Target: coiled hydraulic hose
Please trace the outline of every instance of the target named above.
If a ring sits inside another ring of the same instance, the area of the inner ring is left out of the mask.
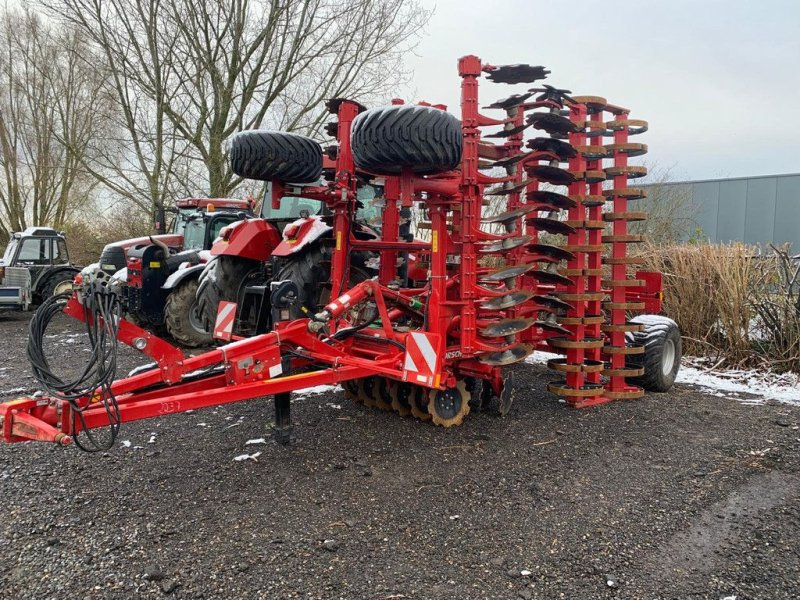
[[[48,299],[38,308],[30,322],[27,353],[34,375],[44,391],[51,396],[68,402],[72,409],[73,431],[76,431],[75,420],[79,420],[85,439],[84,443],[75,435],[75,443],[82,450],[89,452],[105,451],[112,447],[117,437],[121,422],[118,404],[111,389],[111,384],[115,379],[117,363],[117,328],[122,313],[118,295],[99,283],[85,287],[83,294],[84,318],[91,351],[88,361],[82,372],[73,379],[66,381],[52,371],[44,352],[44,339],[46,330],[51,321],[62,311],[72,292],[54,296]],[[101,402],[109,419],[109,434],[103,439],[86,427],[83,412],[89,407],[95,407]]]

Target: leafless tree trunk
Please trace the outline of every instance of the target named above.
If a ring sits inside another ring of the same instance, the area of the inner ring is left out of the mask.
[[[0,237],[7,237],[10,232],[20,230],[31,224],[62,227],[73,212],[88,202],[96,182],[81,167],[91,140],[98,134],[101,124],[93,114],[104,103],[102,75],[95,70],[86,69],[84,60],[89,49],[80,32],[51,28],[29,9],[24,11],[4,11],[0,18],[0,162]]]
[[[81,28],[102,49],[113,77],[113,87],[122,108],[126,169],[117,168],[112,177],[106,175],[119,157],[110,156],[93,170],[102,181],[122,196],[140,195],[156,206],[167,201],[172,189],[224,198],[240,184],[228,165],[226,140],[238,130],[265,127],[318,135],[325,117],[323,102],[328,98],[344,96],[366,100],[385,94],[404,79],[403,57],[413,46],[429,14],[414,0],[50,0],[46,3],[59,17]],[[143,190],[139,179],[150,187]]]

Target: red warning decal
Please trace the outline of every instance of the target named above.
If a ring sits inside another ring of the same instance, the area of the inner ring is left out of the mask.
[[[404,363],[404,379],[410,382],[424,384],[430,387],[434,386],[435,378],[440,368],[440,357],[437,351],[439,344],[439,335],[413,332],[406,336],[406,351]]]
[[[213,338],[227,341],[231,340],[234,321],[236,316],[237,302],[220,301],[213,334]]]

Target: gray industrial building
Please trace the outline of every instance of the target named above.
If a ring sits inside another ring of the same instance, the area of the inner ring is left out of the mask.
[[[648,186],[652,202],[658,202],[660,196],[680,196],[686,199],[684,206],[694,224],[692,237],[698,237],[704,241],[719,242],[743,241],[748,244],[789,243],[796,249],[800,249],[800,173],[664,183]]]

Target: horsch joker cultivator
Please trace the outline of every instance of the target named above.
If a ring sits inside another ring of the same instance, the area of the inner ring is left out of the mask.
[[[218,348],[192,357],[121,317],[113,286],[100,271],[85,271],[76,279],[73,296],[44,305],[32,322],[29,356],[45,395],[0,404],[0,424],[5,442],[41,440],[93,449],[109,448],[121,423],[272,395],[275,399],[277,441],[287,443],[291,427],[289,393],[319,384],[341,384],[350,398],[446,427],[460,424],[471,409],[492,407],[501,414],[509,412],[514,392],[509,365],[521,362],[537,349],[563,355],[547,363],[558,375],[547,388],[575,408],[642,396],[644,387],[662,392],[671,386],[679,365],[680,339],[675,323],[658,316],[630,317],[633,312],[660,312],[660,274],[634,271],[638,261],[627,249],[642,238],[627,231],[628,223],[646,218],[631,206],[647,192],[628,183],[645,174],[644,167],[629,164],[629,159],[644,154],[648,148],[634,139],[648,128],[625,109],[597,96],[577,96],[545,84],[488,104],[480,109],[479,84],[533,84],[547,76],[545,68],[526,65],[494,66],[468,55],[457,62],[461,85],[461,120],[440,106],[396,104],[369,110],[351,100],[331,100],[327,107],[338,119],[326,129],[338,142],[324,150],[316,141],[291,134],[251,130],[233,138],[231,165],[239,176],[267,181],[268,199],[275,208],[292,197],[321,201],[320,215],[306,215],[283,231],[284,244],[300,244],[305,231],[323,225],[331,231],[325,250],[293,253],[271,278],[240,281],[237,301],[220,303],[215,326],[223,335],[231,330],[225,321],[242,319],[244,303],[254,327]],[[84,321],[94,347],[92,361],[80,378],[65,383],[49,369],[41,345],[48,319],[61,310]],[[353,223],[360,191],[370,186],[382,189],[380,236],[359,235]],[[114,380],[116,342],[126,343],[154,360],[123,379]],[[408,219],[423,214],[418,240],[409,234]],[[371,260],[375,270],[369,274],[360,266]],[[94,430],[110,426],[111,435]]]

